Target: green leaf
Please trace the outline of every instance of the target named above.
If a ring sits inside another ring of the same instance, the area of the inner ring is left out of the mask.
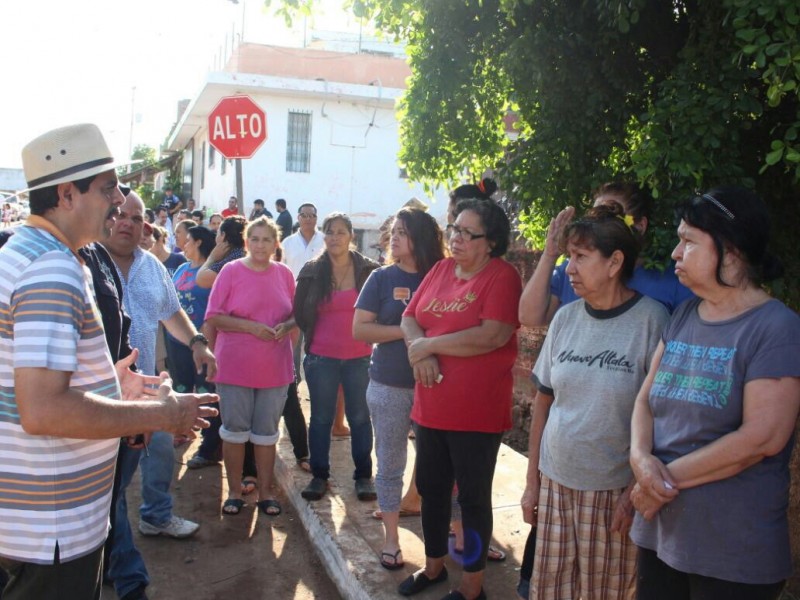
[[[770,166],[774,165],[780,161],[783,156],[784,150],[782,147],[778,149],[768,153],[765,158],[765,163]]]

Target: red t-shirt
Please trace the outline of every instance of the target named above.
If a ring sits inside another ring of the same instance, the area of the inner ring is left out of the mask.
[[[467,357],[437,355],[443,381],[429,388],[416,384],[412,419],[424,427],[456,431],[474,431],[496,433],[510,429],[513,385],[513,369],[517,355],[517,337],[515,332],[505,345],[488,353]],[[415,317],[427,338],[463,330],[480,325],[483,320],[493,320],[511,324],[518,328],[518,306],[522,288],[520,276],[514,267],[500,258],[493,258],[485,268],[469,281],[455,277],[455,260],[448,258],[437,263],[424,279],[403,315]]]
[[[238,209],[234,209],[226,208],[221,211],[221,214],[223,218],[228,218],[226,217],[237,215],[238,213]]]

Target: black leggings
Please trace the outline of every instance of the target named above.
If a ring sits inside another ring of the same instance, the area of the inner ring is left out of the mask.
[[[434,429],[419,426],[416,433],[417,453],[417,485],[422,501],[422,522],[426,557],[439,558],[448,554],[448,531],[450,523],[453,483],[458,484],[458,502],[461,507],[464,532],[464,547],[463,551],[464,571],[475,572],[484,570],[493,526],[492,505],[491,501],[492,483],[497,457],[502,437],[501,433],[450,431]]]
[[[710,577],[685,573],[672,568],[659,559],[655,551],[639,547],[637,562],[638,569],[637,588],[637,600],[778,600],[784,586],[785,581],[769,584],[747,584],[727,581]]]

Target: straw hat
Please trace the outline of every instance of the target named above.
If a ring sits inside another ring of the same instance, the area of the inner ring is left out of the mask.
[[[106,142],[98,127],[92,124],[78,124],[52,130],[38,137],[25,146],[22,151],[22,158],[25,177],[29,186],[25,192],[81,179],[108,171],[120,166],[114,159]]]

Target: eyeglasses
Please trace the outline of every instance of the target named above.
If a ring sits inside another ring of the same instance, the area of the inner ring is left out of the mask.
[[[469,242],[486,237],[486,234],[479,234],[473,233],[454,224],[450,224],[446,226],[446,232],[449,238],[459,237],[461,240]]]
[[[297,215],[301,218],[309,219],[316,218],[318,214],[314,213],[305,213],[301,212]]]

